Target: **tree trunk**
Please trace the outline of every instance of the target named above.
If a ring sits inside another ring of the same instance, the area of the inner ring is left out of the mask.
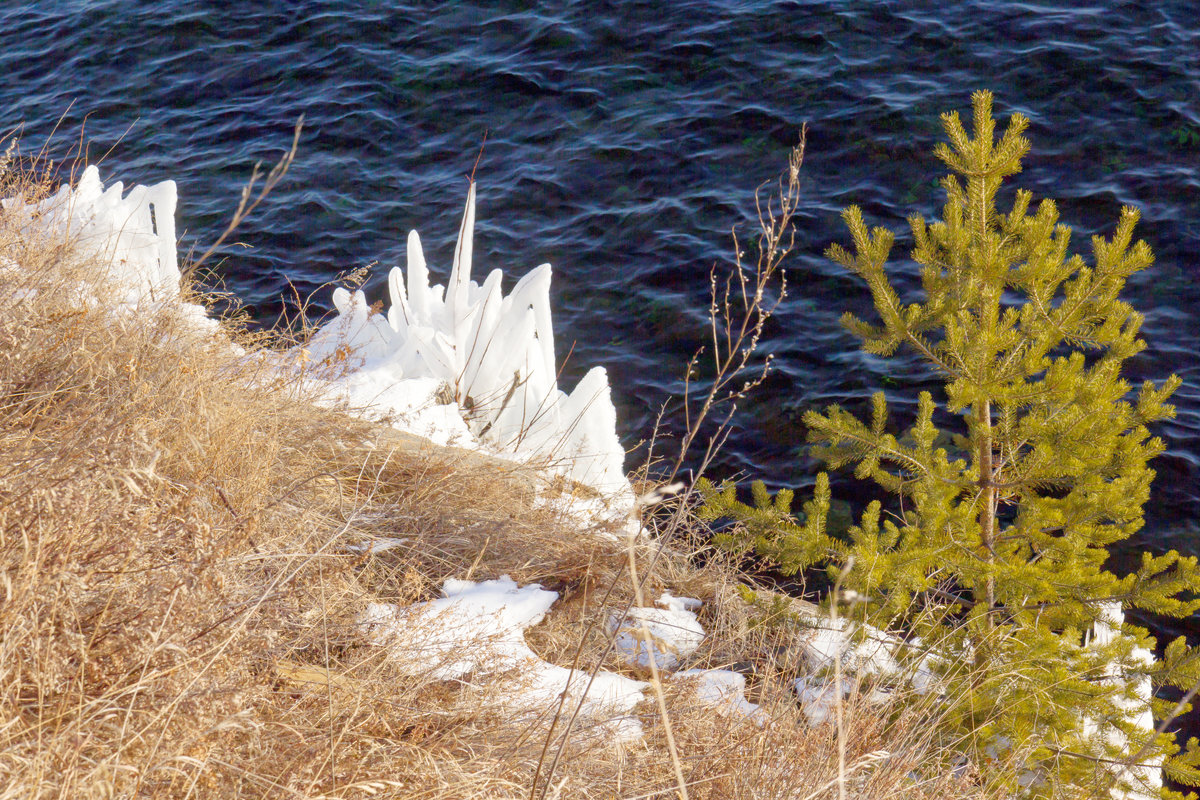
[[[985,585],[987,612],[986,628],[990,631],[992,626],[991,611],[995,604],[995,580],[991,570],[995,561],[994,545],[997,501],[997,489],[994,478],[990,401],[986,399],[976,404],[977,454],[978,480],[983,507],[979,518],[981,543],[986,551],[985,557],[989,570]]]

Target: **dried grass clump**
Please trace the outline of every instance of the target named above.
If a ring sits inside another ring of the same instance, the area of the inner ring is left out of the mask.
[[[745,626],[730,586],[736,574],[713,559],[703,568],[658,543],[636,545],[647,594],[668,587],[708,599],[706,660],[719,666],[740,659],[760,665],[753,692],[774,720],[763,728],[697,705],[684,686],[667,683],[665,698],[682,763],[673,765],[660,715],[651,702],[640,707],[646,741],[619,747],[593,719],[568,727],[565,717],[514,715],[497,695],[458,683],[411,677],[381,648],[369,646],[353,622],[368,602],[413,603],[433,596],[445,577],[484,579],[505,575],[560,591],[559,605],[527,639],[542,657],[559,664],[622,669],[609,652],[603,621],[632,601],[623,542],[579,530],[549,511],[533,508],[530,482],[516,467],[417,442],[314,404],[303,380],[279,373],[263,342],[240,338],[249,356],[230,349],[230,334],[199,334],[169,309],[117,312],[105,306],[105,266],[80,259],[70,243],[36,237],[0,213],[0,760],[0,798],[161,797],[639,797],[672,796],[680,773],[691,797],[838,797],[837,728],[800,725],[775,644]],[[930,769],[930,742],[902,732],[927,729],[918,720],[850,701],[843,730],[849,790],[855,797],[977,797],[969,779]],[[1,195],[43,196],[50,186],[8,175]],[[384,538],[400,542],[372,556],[354,547]]]

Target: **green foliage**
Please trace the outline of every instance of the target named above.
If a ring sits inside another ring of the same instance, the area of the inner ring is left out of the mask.
[[[738,522],[720,542],[754,549],[789,573],[823,564],[866,602],[876,625],[913,631],[944,656],[947,725],[982,766],[1002,747],[1030,753],[1023,794],[1035,796],[1101,796],[1113,789],[1131,790],[1139,773],[1122,768],[1128,758],[1152,764],[1178,751],[1170,735],[1155,736],[1132,722],[1140,702],[1127,675],[1145,672],[1144,649],[1154,645],[1145,629],[1126,623],[1117,635],[1086,641],[1106,602],[1181,618],[1200,609],[1197,561],[1174,552],[1145,557],[1132,573],[1118,576],[1106,568],[1110,546],[1138,532],[1154,472],[1147,465],[1165,446],[1147,427],[1174,415],[1166,401],[1180,384],[1176,376],[1133,392],[1121,375],[1122,364],[1146,346],[1138,334],[1143,317],[1119,297],[1127,279],[1154,261],[1146,242],[1132,240],[1139,212],[1123,207],[1111,238],[1092,237],[1092,264],[1068,252],[1071,230],[1060,222],[1055,204],[1019,189],[1007,214],[996,209],[998,191],[1029,150],[1026,118],[1016,113],[997,139],[989,92],[975,93],[972,137],[954,112],[941,117],[948,139],[934,151],[952,172],[940,182],[947,196],[940,221],[909,217],[923,297],[906,303],[884,271],[894,238],[887,229],[869,229],[856,206],[843,211],[852,246],[830,245],[826,255],[865,281],[878,313],[873,321],[846,314],[842,321],[870,353],[890,357],[903,347],[916,352],[944,381],[944,398],[921,392],[915,422],[900,436],[893,434],[884,393],[875,394],[869,421],[834,406],[804,415],[815,454],[834,468],[853,466],[856,477],[873,481],[896,498],[892,509],[872,503],[842,539],[825,532],[830,486],[823,472],[800,521],[790,514],[791,493],[772,496],[756,483],[751,504],[738,502],[733,487],[706,487],[706,515]],[[1200,656],[1180,639],[1149,669],[1156,684],[1189,688],[1200,679]],[[1166,766],[1171,777],[1200,786],[1200,756],[1193,747]],[[987,777],[1016,791],[1016,775]]]
[[[797,621],[797,614],[792,610],[792,599],[779,593],[756,591],[744,585],[736,587],[740,598],[753,612],[749,621],[749,628],[776,629],[786,628]]]
[[[699,486],[706,500],[700,515],[710,520],[726,516],[739,517],[744,523],[735,534],[716,534],[715,543],[728,549],[738,549],[750,546],[777,565],[781,574],[792,575],[839,549],[840,543],[824,533],[830,498],[828,476],[822,473],[818,478],[814,498],[804,504],[805,521],[800,523],[790,514],[793,493],[784,489],[772,499],[762,481],[751,485],[756,512],[748,516],[740,513],[745,506],[737,500],[734,485],[725,485],[719,490],[702,478]]]

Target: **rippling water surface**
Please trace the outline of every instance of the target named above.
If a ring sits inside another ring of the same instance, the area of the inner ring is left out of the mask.
[[[469,173],[480,150],[476,274],[498,266],[514,277],[547,260],[555,267],[554,297],[560,354],[575,348],[565,371],[569,385],[591,365],[609,366],[629,445],[646,436],[660,407],[679,391],[685,358],[703,341],[708,269],[730,259],[730,227],[752,220],[754,188],[779,173],[803,123],[810,127],[788,297],[766,342],[779,368],[741,416],[717,473],[764,476],[776,485],[808,485],[815,469],[799,450],[802,411],[831,402],[856,407],[878,387],[888,386],[899,411],[912,410],[914,364],[866,357],[837,322],[842,310],[870,311],[866,290],[821,257],[829,241],[846,239],[837,214],[847,203],[861,204],[869,222],[898,232],[895,266],[908,287],[917,273],[905,259],[907,214],[935,215],[943,199],[933,182],[945,172],[930,151],[941,135],[939,112],[968,109],[973,89],[992,88],[1002,118],[1017,110],[1030,118],[1034,149],[1017,181],[1038,197],[1053,196],[1084,253],[1090,234],[1110,232],[1122,204],[1138,206],[1158,263],[1132,281],[1128,297],[1146,316],[1147,353],[1132,365],[1134,380],[1179,374],[1178,419],[1157,429],[1168,442],[1140,546],[1200,553],[1200,290],[1194,258],[1200,238],[1200,16],[1193,0],[1095,3],[979,2],[573,2],[405,3],[46,0],[0,9],[0,134],[23,125],[23,148],[64,157],[83,140],[107,178],[146,183],[172,178],[179,182],[184,245],[207,246],[223,229],[254,161],[277,159],[299,114],[307,116],[297,161],[286,181],[237,235],[250,249],[228,246],[217,275],[261,320],[272,321],[295,291],[303,297],[348,269],[378,264],[367,286],[377,296],[387,267],[402,263],[407,230],[420,230],[432,268],[447,272]]]

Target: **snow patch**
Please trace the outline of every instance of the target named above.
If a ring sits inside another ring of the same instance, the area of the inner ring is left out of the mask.
[[[798,636],[798,645],[809,667],[814,673],[833,666],[836,661],[840,661],[843,668],[864,675],[893,675],[901,672],[901,667],[891,652],[904,644],[900,640],[870,625],[854,623],[842,618],[836,620],[826,617],[812,617],[807,620],[808,630]]]
[[[670,670],[675,668],[681,660],[692,654],[702,643],[705,632],[693,611],[703,604],[695,598],[677,598],[665,592],[658,601],[662,608],[633,607],[624,615],[612,614],[608,622],[608,633],[614,637],[614,649],[626,662],[648,669],[652,657],[657,668]]]
[[[793,688],[801,702],[801,710],[810,725],[817,726],[835,716],[838,699],[847,697],[859,688],[859,684],[854,680],[843,677],[839,684],[834,678],[800,677],[793,681]],[[864,696],[868,703],[879,705],[888,702],[892,694],[876,687]]]
[[[724,669],[690,669],[675,673],[672,679],[693,682],[695,699],[704,705],[713,706],[724,712],[741,716],[761,726],[767,722],[767,716],[761,709],[759,705],[748,701],[745,696],[746,682],[745,676],[735,671]]]
[[[401,669],[412,676],[430,675],[438,680],[452,680],[478,670],[494,672],[512,669],[536,657],[524,641],[523,629],[539,623],[558,597],[557,593],[544,590],[535,584],[520,588],[507,576],[480,584],[451,579],[443,583],[442,598],[402,608],[389,604],[370,604],[360,619],[360,624],[369,632],[372,643],[389,648]]]
[[[536,655],[525,642],[523,630],[541,621],[559,595],[534,584],[520,587],[508,576],[480,583],[451,579],[443,583],[443,597],[406,607],[378,603],[369,605],[357,622],[372,644],[387,648],[400,670],[413,677],[430,676],[439,680],[462,680],[479,690],[495,694],[512,713],[540,715],[553,712],[563,692],[567,692],[568,712],[582,702],[581,717],[608,727],[610,734],[620,738],[641,737],[641,723],[628,713],[643,700],[647,684],[602,670],[594,676],[548,663]]]

